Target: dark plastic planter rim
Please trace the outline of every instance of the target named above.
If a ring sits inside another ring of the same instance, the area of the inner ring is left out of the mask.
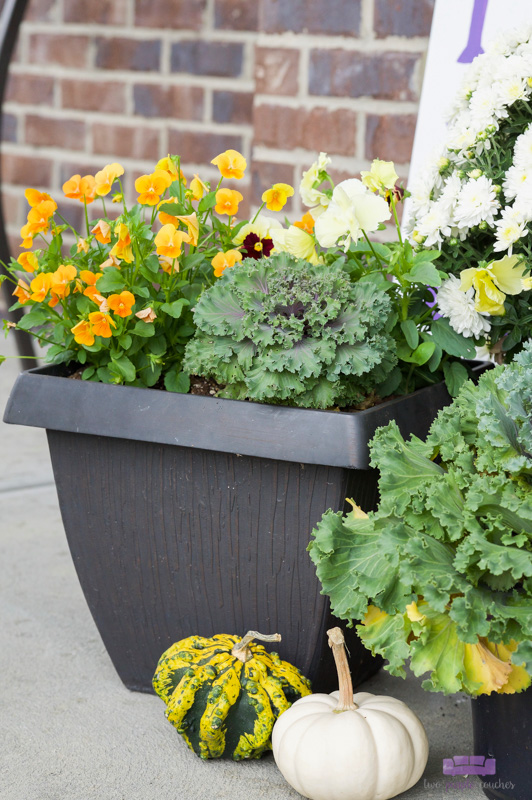
[[[309,464],[324,464],[352,469],[369,469],[368,443],[377,428],[394,418],[404,431],[424,436],[434,416],[434,405],[438,409],[451,401],[443,382],[362,411],[352,412],[313,410],[175,393],[153,389],[119,386],[87,381],[67,379],[58,367],[42,367],[26,371],[18,376],[6,406],[4,422],[64,431],[181,446]]]

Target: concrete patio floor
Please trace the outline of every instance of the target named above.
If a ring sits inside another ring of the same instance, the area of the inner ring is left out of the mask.
[[[0,696],[0,797],[4,800],[182,800],[248,800],[252,799],[295,800],[300,796],[285,783],[270,754],[261,760],[242,763],[222,761],[203,762],[190,752],[164,717],[164,702],[154,696],[129,692],[119,680],[104,649],[80,589],[63,532],[44,431],[0,424],[0,529],[0,670],[3,678]],[[477,778],[445,777],[442,772],[442,758],[473,754],[469,701],[465,696],[442,697],[422,691],[419,680],[410,675],[405,682],[382,671],[362,688],[378,694],[391,694],[407,702],[420,717],[427,731],[431,750],[425,774],[417,786],[400,796],[406,800],[457,798],[477,800],[484,797]],[[19,369],[16,359],[0,366],[0,408],[2,412]],[[14,353],[14,346],[1,341],[0,353]]]

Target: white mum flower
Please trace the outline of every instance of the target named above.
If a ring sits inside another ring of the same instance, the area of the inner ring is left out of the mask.
[[[436,245],[440,246],[444,237],[451,236],[451,217],[448,209],[444,208],[439,200],[432,204],[428,212],[420,219],[417,222],[416,228],[419,235],[424,238],[424,247],[430,247]]]
[[[466,293],[460,289],[461,280],[451,275],[442,285],[438,291],[436,300],[439,312],[444,317],[448,318],[451,326],[456,332],[466,337],[478,337],[488,332],[491,326],[487,316],[475,311],[474,290],[472,286]]]
[[[531,187],[532,181],[532,163],[528,166],[520,166],[514,165],[509,168],[505,176],[503,183],[503,189],[506,198],[511,200],[526,191],[528,193]]]
[[[526,224],[518,208],[509,207],[503,211],[500,218],[495,223],[495,232],[496,240],[493,249],[496,251],[508,250],[508,255],[512,255],[513,245],[527,233]]]
[[[464,184],[454,211],[454,219],[459,227],[473,227],[484,221],[491,225],[493,224],[495,215],[500,206],[492,181],[484,175],[476,179],[470,179]]]

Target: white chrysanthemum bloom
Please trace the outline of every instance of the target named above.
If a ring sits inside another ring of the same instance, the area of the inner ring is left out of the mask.
[[[506,173],[503,183],[503,188],[506,199],[510,200],[525,192],[530,190],[532,182],[532,164],[529,166],[519,166],[514,165],[510,167]]]
[[[522,100],[526,98],[530,92],[530,88],[524,79],[520,76],[516,76],[508,79],[499,81],[494,85],[494,89],[497,95],[499,102],[503,105],[511,105],[518,100]]]
[[[472,121],[472,129],[481,129],[490,124],[493,119],[506,113],[499,98],[498,93],[494,85],[478,89],[472,96],[470,102],[470,106]]]
[[[259,214],[255,220],[255,221],[248,223],[241,228],[232,241],[236,244],[242,244],[245,238],[251,233],[256,234],[260,240],[267,238],[271,238],[271,230],[283,227],[280,221],[274,218]]]
[[[361,238],[364,232],[372,232],[378,229],[379,225],[392,217],[388,204],[383,198],[375,195],[358,179],[348,179],[338,184],[334,189],[331,201],[328,207],[318,218],[315,225],[315,235],[321,247],[330,248],[340,243],[346,252],[351,243]]]
[[[451,326],[456,332],[464,336],[477,338],[489,332],[491,326],[487,316],[476,311],[474,297],[475,292],[473,286],[465,292],[460,289],[461,280],[454,276],[450,276],[438,290],[436,300],[439,313],[444,317],[448,319]]]
[[[484,221],[493,226],[494,217],[500,206],[492,181],[484,175],[476,179],[470,179],[463,186],[454,211],[454,219],[459,228],[472,227]]]
[[[467,128],[454,129],[450,132],[450,136],[447,147],[452,151],[462,151],[471,147],[475,142],[477,134],[476,130],[472,127],[465,127]]]
[[[514,166],[521,167],[528,167],[532,166],[532,126],[529,126],[525,132],[518,137],[517,137],[514,148],[514,156],[513,160]]]
[[[424,247],[430,247],[437,245],[440,247],[444,237],[451,236],[451,219],[449,210],[443,207],[438,200],[432,204],[428,212],[418,221],[416,226],[419,236],[424,237]]]
[[[518,208],[510,207],[502,212],[501,216],[495,223],[495,234],[496,238],[493,249],[498,252],[506,250],[508,255],[512,255],[513,245],[527,233],[526,224]]]
[[[269,231],[275,248],[280,251],[287,252],[296,257],[306,259],[312,264],[320,263],[315,247],[315,242],[313,236],[296,226],[292,225],[288,229],[278,228],[273,228]]]
[[[462,188],[462,181],[457,172],[456,171],[451,175],[445,179],[444,186],[439,198],[438,199],[439,204],[444,210],[448,211],[451,218],[453,215],[453,211]]]
[[[319,173],[326,170],[327,166],[331,163],[331,158],[325,153],[321,151],[317,161],[313,163],[309,169],[303,173],[299,188],[299,194],[304,205],[308,207],[319,206],[326,208],[329,203],[329,197],[315,187],[314,189],[314,184],[319,178]]]

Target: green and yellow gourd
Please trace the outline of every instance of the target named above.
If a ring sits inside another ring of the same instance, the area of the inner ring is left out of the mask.
[[[281,637],[277,634],[266,636],[250,630],[243,638],[222,634],[207,638],[192,636],[175,643],[164,653],[159,661],[153,680],[154,689],[167,705],[166,716],[195,753],[205,759],[222,757],[236,760],[259,758],[265,750],[271,749],[271,732],[276,719],[296,700],[311,693],[310,682],[295,667],[251,640],[279,641]]]

